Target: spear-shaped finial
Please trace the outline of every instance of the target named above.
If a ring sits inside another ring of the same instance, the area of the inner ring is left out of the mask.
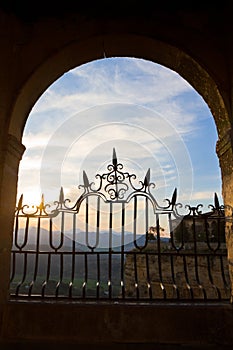
[[[177,195],[177,188],[175,188],[172,196],[171,202],[171,206],[174,207],[175,203],[176,205]]]
[[[145,189],[149,186],[150,182],[150,168],[148,168],[147,172],[144,179],[144,183]]]
[[[22,206],[23,208],[23,194],[21,194],[21,195],[18,202],[17,207],[17,209],[18,211],[21,210]]]
[[[39,207],[38,207],[41,213],[43,211],[45,207],[44,204],[44,194],[42,194],[41,197],[41,201]]]
[[[218,210],[220,209],[220,206],[217,194],[216,192],[214,195],[214,205],[217,211]]]
[[[84,187],[88,188],[90,185],[86,172],[83,170],[83,179]]]
[[[60,204],[64,203],[64,192],[63,187],[61,187],[59,197],[59,202]]]
[[[115,166],[117,165],[117,158],[115,148],[113,148],[112,164]]]

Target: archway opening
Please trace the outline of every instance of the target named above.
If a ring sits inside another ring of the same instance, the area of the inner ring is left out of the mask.
[[[15,247],[21,251],[29,245],[31,253],[35,248],[34,275],[31,282],[26,282],[26,275],[17,286],[16,297],[21,287],[31,296],[38,279],[41,286],[41,296],[44,297],[45,287],[49,283],[50,270],[47,276],[47,280],[43,282],[37,271],[47,268],[38,264],[42,253],[47,257],[49,270],[53,253],[60,256],[60,262],[55,262],[59,267],[57,273],[61,280],[52,282],[56,286],[54,296],[58,297],[60,285],[68,283],[69,287],[66,292],[71,297],[75,280],[75,261],[65,263],[64,253],[88,257],[89,253],[96,258],[96,249],[107,248],[108,281],[83,279],[80,288],[81,297],[86,298],[86,287],[88,283],[94,284],[99,299],[99,288],[102,283],[107,283],[109,290],[102,290],[103,298],[106,292],[112,299],[112,287],[115,282],[122,286],[122,298],[125,298],[125,279],[123,266],[127,266],[126,233],[131,237],[131,250],[139,248],[140,255],[149,241],[149,249],[154,248],[158,259],[160,284],[163,290],[162,298],[174,298],[173,288],[175,284],[177,300],[182,294],[186,299],[187,293],[179,290],[176,273],[172,270],[172,292],[167,292],[162,281],[161,236],[163,236],[163,253],[170,250],[176,255],[183,251],[185,257],[183,267],[187,287],[187,265],[191,264],[198,290],[202,290],[204,299],[208,299],[206,290],[199,280],[198,266],[204,263],[199,261],[197,247],[211,249],[206,257],[206,268],[209,272],[209,282],[216,291],[217,300],[222,298],[220,288],[212,282],[212,272],[208,262],[212,253],[224,243],[219,230],[214,231],[208,227],[221,227],[211,218],[208,224],[206,217],[201,217],[204,233],[195,222],[200,213],[198,204],[203,203],[207,209],[215,192],[220,192],[221,183],[217,157],[214,151],[217,138],[217,131],[210,111],[198,93],[174,71],[146,60],[119,57],[94,61],[69,71],[46,91],[35,106],[27,122],[23,141],[27,148],[20,170],[19,187],[21,192],[26,183],[28,187],[24,200],[31,202],[33,211],[26,214],[25,218],[40,219],[32,229],[36,232],[34,245],[28,238],[30,229],[28,220],[21,238],[20,231],[16,231]],[[124,202],[122,194],[116,189],[108,201],[101,193],[101,199],[110,204],[110,212],[102,228],[108,239],[101,247],[100,212],[99,201],[95,210],[86,197],[86,210],[81,213],[79,205],[85,196],[96,195],[99,190],[92,188],[92,183],[88,180],[95,178],[96,173],[101,173],[105,167],[114,171],[99,177],[110,182],[105,187],[112,185],[123,185],[124,178],[136,178],[128,174],[137,173],[138,179],[147,173],[140,189],[133,187],[134,191],[128,198],[134,198],[134,209],[130,208],[133,224],[131,233],[125,223],[125,205],[130,203],[128,199]],[[82,213],[84,228],[81,232],[86,238],[82,240],[76,220],[65,232],[64,214],[66,209],[77,214]],[[177,192],[174,188],[178,189],[179,200],[189,205],[189,209],[193,216],[188,215],[189,227],[183,224],[180,232],[181,216],[177,214]],[[146,213],[145,224],[139,234],[136,222],[138,214],[136,196],[143,194],[145,201],[144,214]],[[121,246],[121,265],[121,281],[112,280],[113,255],[119,256],[119,246]],[[61,210],[63,219],[53,227],[42,227],[41,220],[45,215],[48,220]],[[112,200],[123,206],[119,210],[122,221],[114,233]],[[97,214],[96,235],[91,239],[89,212]],[[18,218],[25,215],[25,210],[21,199],[17,211],[17,228],[19,223]],[[45,240],[40,248],[41,228],[47,237],[49,251],[45,250]],[[121,172],[122,165],[118,163],[115,148],[128,169],[126,173]],[[170,197],[174,193],[168,207],[157,205],[157,197],[159,202]],[[150,222],[148,204],[150,198],[155,215]],[[156,184],[156,201],[149,189],[151,182]],[[147,290],[149,299],[161,298],[153,295],[147,280]],[[71,247],[65,246],[64,234],[68,240],[79,244]],[[63,191],[75,206],[67,208]],[[71,266],[72,281],[62,275]],[[47,216],[47,208],[55,202],[56,208]],[[84,181],[84,192],[80,197],[78,185]],[[159,221],[159,214],[166,214],[167,222]],[[108,167],[109,153],[113,149],[112,164]],[[139,268],[134,256],[135,269],[132,274],[136,277],[136,272]],[[59,231],[61,236],[56,243],[53,235]],[[194,263],[185,261],[192,255],[196,256]],[[85,259],[84,275],[87,277],[88,263]],[[191,299],[200,297],[199,293],[191,292]],[[221,272],[222,258],[226,259],[225,249],[218,268]],[[14,267],[11,280],[18,276]],[[38,206],[35,206],[36,188],[38,195]],[[224,271],[222,281],[224,290],[226,277]],[[119,241],[113,244],[118,229]],[[25,258],[21,270],[27,271],[26,265]],[[82,253],[81,245],[90,252]],[[115,297],[119,295],[119,289],[116,285]],[[99,266],[95,272],[99,276],[101,270]],[[138,285],[138,281],[130,281],[134,286]],[[215,195],[215,205],[220,202]],[[143,292],[136,289],[137,296]],[[148,168],[152,170],[152,180]],[[12,253],[17,257],[17,249]],[[145,235],[144,241],[138,241]],[[227,293],[223,298],[230,298]],[[97,266],[101,264],[97,258]]]
[[[217,192],[221,200],[221,177],[218,158],[214,149],[218,138],[215,123],[208,107],[200,95],[180,75],[165,67],[147,60],[117,57],[97,60],[80,66],[69,71],[51,85],[34,106],[27,121],[23,137],[23,143],[27,148],[20,166],[19,174],[18,195],[25,193],[25,199],[30,201],[34,190],[38,201],[42,193],[48,196],[48,201],[53,200],[60,187],[64,186],[69,193],[80,180],[83,170],[88,170],[92,176],[109,157],[109,149],[116,147],[120,156],[133,161],[138,170],[142,173],[148,168],[152,168],[152,175],[161,199],[167,197],[176,186],[183,201],[194,203],[203,202],[207,205],[212,200],[214,192]]]

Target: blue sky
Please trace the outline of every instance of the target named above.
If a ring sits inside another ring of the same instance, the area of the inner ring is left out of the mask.
[[[143,179],[148,168],[151,167],[151,180],[156,186],[153,193],[160,203],[165,198],[170,198],[175,187],[178,189],[178,201],[187,204],[211,204],[214,192],[217,192],[221,202],[221,180],[219,164],[215,151],[217,136],[215,123],[208,107],[200,95],[182,78],[176,73],[165,67],[142,59],[124,58],[107,58],[88,63],[68,72],[50,86],[40,98],[32,110],[25,127],[23,141],[26,148],[19,170],[18,195],[24,193],[25,202],[37,204],[40,199],[40,194],[44,193],[46,202],[52,202],[58,198],[60,186],[63,186],[66,196],[75,199],[81,193],[77,186],[82,183],[82,171],[86,171],[90,180],[95,180],[95,173],[106,171],[106,167],[111,161],[113,147],[115,147],[119,161],[123,163],[126,171],[136,173],[138,181]]]

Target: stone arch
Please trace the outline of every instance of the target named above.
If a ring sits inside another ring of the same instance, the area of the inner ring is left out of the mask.
[[[34,71],[21,88],[19,93],[14,102],[9,124],[9,134],[15,136],[20,142],[23,132],[24,126],[31,109],[43,92],[56,80],[63,74],[71,69],[88,62],[106,57],[133,57],[146,59],[165,66],[175,71],[191,84],[203,98],[209,107],[214,118],[220,140],[230,130],[230,123],[226,105],[218,85],[207,71],[201,65],[185,52],[175,47],[165,43],[148,37],[133,35],[110,35],[95,37],[82,42],[74,42],[66,46],[61,48],[59,52],[54,53]]]
[[[5,199],[8,195],[10,205],[5,210],[8,220],[6,232],[12,232],[13,222],[12,214],[14,210],[16,194],[18,167],[21,156],[23,152],[23,146],[21,142],[25,124],[32,108],[38,99],[49,86],[63,74],[76,67],[94,60],[101,59],[105,57],[132,57],[146,59],[162,65],[175,71],[193,86],[206,102],[214,118],[219,138],[217,145],[217,150],[220,161],[220,165],[222,174],[222,189],[223,199],[225,204],[233,205],[232,197],[233,189],[233,167],[228,165],[232,163],[232,137],[230,117],[230,107],[228,103],[228,96],[221,90],[219,81],[206,70],[203,65],[186,52],[177,47],[155,39],[146,35],[144,36],[127,34],[108,34],[110,35],[93,36],[81,41],[73,41],[66,45],[62,46],[56,51],[51,50],[47,59],[42,61],[25,81],[19,89],[11,106],[11,112],[8,119],[8,126],[5,131],[8,132],[8,142],[5,147],[5,159],[9,162],[8,154],[14,158],[13,163],[14,173],[10,181],[7,173],[2,175],[2,187],[4,190],[1,197]],[[226,233],[228,248],[229,267],[232,281],[233,281],[233,271],[231,263],[233,267],[233,247],[232,230],[230,223]],[[7,190],[9,187],[9,180],[12,190],[10,196]],[[9,257],[6,257],[6,265],[9,271]],[[11,243],[8,238],[9,248]],[[6,296],[6,289],[3,294]],[[7,273],[2,273],[3,277]]]

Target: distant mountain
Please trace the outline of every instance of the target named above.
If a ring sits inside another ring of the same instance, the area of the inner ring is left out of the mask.
[[[40,228],[39,239],[39,244],[40,250],[50,251],[55,249],[72,251],[74,244],[74,249],[77,251],[90,251],[91,248],[98,252],[99,250],[108,251],[111,242],[111,248],[115,251],[121,251],[122,243],[124,242],[124,250],[127,251],[131,250],[137,247],[143,247],[145,244],[145,235],[136,235],[136,241],[134,238],[134,234],[128,231],[124,233],[124,240],[123,242],[121,234],[113,231],[110,238],[108,231],[101,231],[98,238],[96,232],[89,232],[87,236],[84,231],[77,230],[74,238],[72,232],[66,231],[63,235],[63,243],[62,240],[62,236],[60,231],[53,231],[51,237],[48,230],[44,228]],[[20,248],[24,245],[24,249],[28,249],[32,250],[36,249],[37,241],[37,227],[30,227],[29,230],[27,240],[25,236],[25,230],[22,228],[19,229],[16,242]],[[13,249],[17,249],[15,242],[15,236],[14,234]],[[168,241],[168,238],[160,238],[164,241]]]

